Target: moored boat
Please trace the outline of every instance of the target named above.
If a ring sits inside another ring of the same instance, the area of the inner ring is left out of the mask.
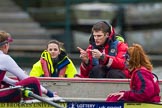
[[[143,103],[133,102],[129,103],[117,102],[105,102],[105,99],[108,93],[118,91],[122,89],[124,90],[129,89],[129,83],[130,79],[93,79],[85,78],[87,79],[81,78],[75,78],[71,79],[63,78],[49,78],[45,77],[47,78],[39,78],[40,82],[41,80],[42,85],[54,91],[57,91],[59,95],[63,97],[63,99],[59,100],[56,98],[47,98],[43,97],[43,100],[40,96],[40,98],[33,96],[29,94],[30,96],[35,98],[28,100],[22,100],[21,102],[13,103],[8,103],[10,102],[4,103],[0,103],[0,108],[52,108],[56,105],[56,108],[57,106],[61,106],[57,108],[63,107],[64,108],[146,108],[144,107],[151,108],[161,108],[162,104],[162,103]],[[160,87],[162,87],[162,82],[161,80],[159,81]],[[54,106],[52,106],[51,102],[53,102]],[[17,89],[16,86],[15,89]],[[9,88],[12,89],[14,88]]]
[[[105,79],[81,78],[71,78],[73,79],[66,78],[62,78],[42,77],[44,78],[39,78],[39,79],[43,86],[50,89],[54,91],[57,91],[58,93],[61,97],[74,98],[81,98],[83,99],[90,98],[102,100],[105,100],[108,94],[113,92],[117,92],[123,90],[129,90],[129,87],[130,79]],[[159,80],[160,88],[162,90],[162,80]],[[162,95],[162,91],[160,93],[161,97]]]

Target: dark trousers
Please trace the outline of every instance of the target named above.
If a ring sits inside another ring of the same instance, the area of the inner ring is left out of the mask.
[[[108,67],[104,66],[96,65],[98,66],[94,66],[92,70],[90,71],[89,78],[126,78],[126,77],[122,70],[116,69],[106,68]]]

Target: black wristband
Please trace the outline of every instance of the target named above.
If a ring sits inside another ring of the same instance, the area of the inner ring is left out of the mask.
[[[87,67],[89,64],[89,58],[87,62],[83,62]]]
[[[105,56],[106,55],[102,54],[99,59],[102,60],[104,60]]]
[[[47,90],[47,94],[45,94],[49,97],[54,97],[53,91],[52,93],[50,90]]]

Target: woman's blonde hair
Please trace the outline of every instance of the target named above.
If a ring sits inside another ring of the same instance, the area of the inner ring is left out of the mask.
[[[146,54],[141,45],[137,44],[133,44],[132,46],[128,48],[129,59],[129,63],[128,68],[130,69],[134,69],[139,68],[143,66],[149,70],[152,70],[153,68],[153,67],[149,58]]]

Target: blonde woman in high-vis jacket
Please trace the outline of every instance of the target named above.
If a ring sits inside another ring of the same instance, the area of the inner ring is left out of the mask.
[[[63,47],[63,43],[60,42],[56,40],[52,40],[48,42],[47,46],[47,50],[46,50],[42,52],[40,60],[34,64],[32,70],[31,68],[30,76],[41,77],[61,77],[70,78],[74,78],[77,73],[76,67],[74,65],[72,61],[67,55],[65,51],[62,47]]]

